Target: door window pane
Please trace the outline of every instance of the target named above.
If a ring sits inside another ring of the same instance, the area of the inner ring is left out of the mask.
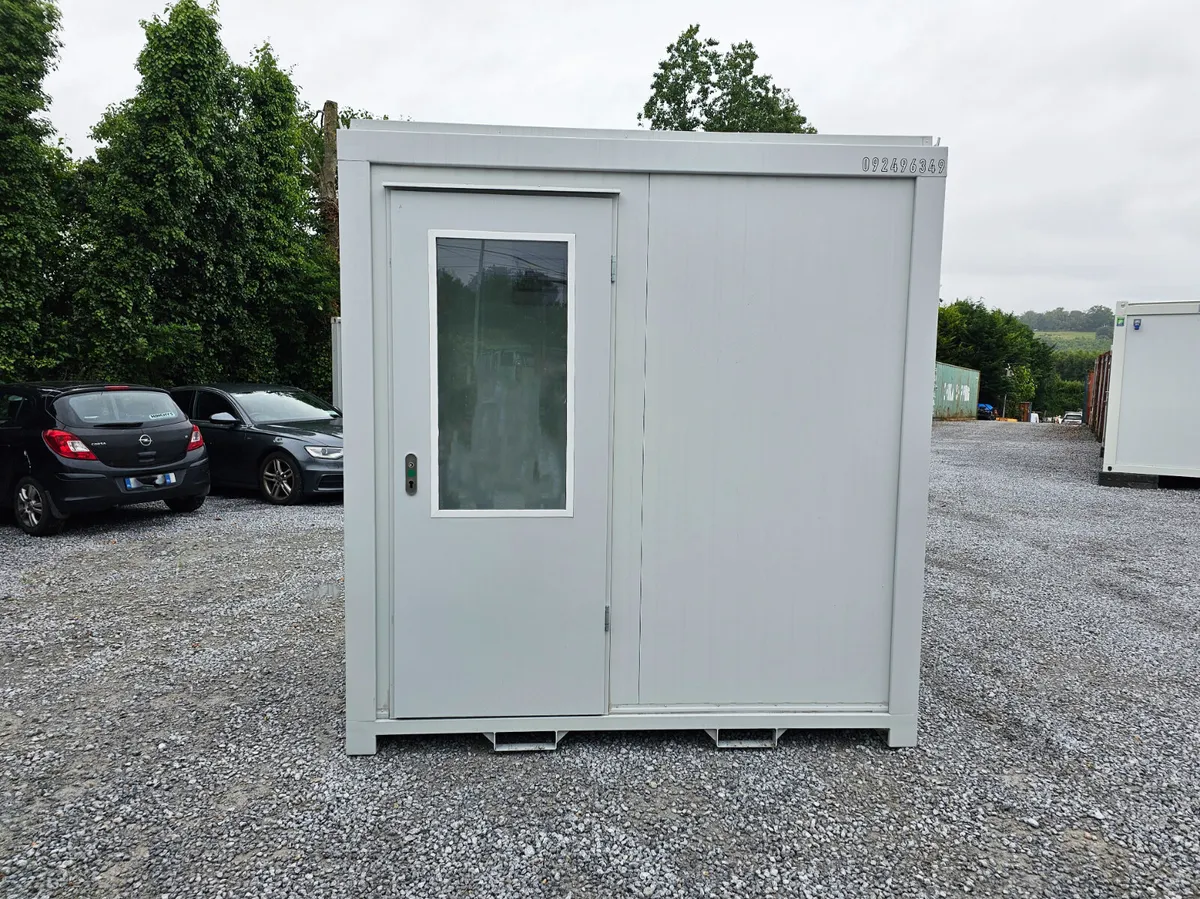
[[[438,494],[441,510],[567,510],[568,410],[568,242],[463,238],[436,238],[436,254]]]
[[[199,391],[194,416],[196,421],[209,421],[213,415],[224,412],[236,416],[236,412],[230,402],[220,395],[207,391]]]
[[[22,423],[25,411],[30,405],[22,395],[10,394],[0,394],[0,426],[14,426]]]
[[[172,390],[171,395],[176,403],[187,417],[191,418],[193,415],[193,409],[196,392],[195,390]]]

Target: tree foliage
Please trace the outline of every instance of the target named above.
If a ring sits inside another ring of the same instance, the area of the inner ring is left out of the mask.
[[[1054,368],[1064,381],[1084,381],[1093,370],[1097,354],[1088,350],[1056,350],[1053,356]]]
[[[308,385],[324,391],[329,375],[329,316],[338,290],[336,261],[317,233],[318,220],[304,165],[305,122],[300,115],[295,86],[288,75],[280,69],[270,47],[260,48],[252,66],[239,71],[243,91],[245,142],[250,154],[252,196],[247,220],[250,250],[248,261],[245,313],[256,316],[255,331],[262,336],[259,344],[247,346],[240,367],[246,380],[277,380]]]
[[[651,94],[638,118],[639,123],[648,123],[651,129],[683,131],[816,133],[816,129],[801,112],[789,92],[775,84],[771,76],[756,72],[757,53],[750,41],[732,44],[726,52],[721,52],[715,39],[700,39],[700,25],[689,26],[667,49],[667,57],[661,62],[653,78]]]
[[[55,261],[59,258],[60,198],[70,167],[64,151],[48,143],[53,129],[42,115],[49,103],[42,84],[56,61],[59,12],[50,0],[0,0],[0,274],[0,380],[33,376],[54,364],[55,334],[46,321],[46,309],[58,287]]]
[[[1096,332],[1104,328],[1112,328],[1114,313],[1111,307],[1100,305],[1095,305],[1086,311],[1076,310],[1067,310],[1061,307],[1042,313],[1029,311],[1020,316],[1021,321],[1035,331],[1063,331]]]
[[[1089,354],[1086,367],[1082,356],[1062,354],[1037,337],[1029,325],[1012,314],[989,309],[980,302],[966,299],[943,305],[939,309],[937,344],[937,360],[980,371],[980,400],[1000,408],[1007,402],[1010,413],[1018,402],[1032,401],[1035,409],[1049,415],[1056,415],[1068,410],[1082,408],[1082,381],[1094,360]]]
[[[338,111],[337,103],[327,100],[322,110],[317,111],[304,102],[300,104],[301,129],[300,154],[311,203],[316,212],[315,225],[325,243],[329,256],[337,264],[339,253],[339,223],[336,157],[336,136],[338,128],[348,128],[353,120],[377,118],[369,112],[346,107]],[[340,303],[335,296],[332,308],[334,314],[340,314]],[[337,122],[325,122],[325,116],[336,113]],[[389,116],[383,115],[381,120],[387,120]],[[326,160],[330,153],[334,158]]]
[[[1053,406],[1053,411],[1049,411],[1048,414],[1057,415],[1070,410],[1083,411],[1085,395],[1085,382],[1079,380],[1063,381],[1058,382],[1055,396],[1056,400]]]
[[[239,85],[220,38],[215,14],[192,0],[181,0],[164,16],[143,23],[147,42],[136,63],[142,80],[134,97],[110,109],[92,133],[99,146],[83,227],[87,254],[83,283],[75,301],[72,332],[81,340],[75,359],[82,375],[160,383],[213,378],[220,372],[221,345],[245,269],[247,209],[238,191],[248,168],[246,148],[238,141]]]
[[[63,155],[48,168],[48,210],[55,276],[41,306],[40,354],[26,351],[21,373],[37,368],[55,376],[131,380],[167,386],[187,381],[243,380],[292,382],[327,395],[330,383],[329,314],[338,289],[336,261],[322,242],[307,168],[308,126],[292,79],[265,44],[245,66],[232,63],[221,41],[215,5],[179,0],[164,14],[142,23],[147,39],[136,63],[141,79],[134,96],[110,108],[93,131],[97,157],[74,164]],[[18,318],[27,329],[38,327],[35,306],[26,301]],[[46,15],[52,49],[53,6]]]

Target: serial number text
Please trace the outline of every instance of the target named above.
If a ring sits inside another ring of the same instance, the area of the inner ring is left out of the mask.
[[[923,175],[945,175],[946,159],[930,159],[918,157],[863,156],[861,166],[864,173]]]

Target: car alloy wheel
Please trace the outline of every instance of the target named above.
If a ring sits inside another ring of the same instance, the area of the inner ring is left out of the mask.
[[[261,472],[260,481],[263,495],[266,500],[274,504],[289,504],[297,502],[300,497],[299,473],[294,463],[283,454],[274,454],[264,462]]]
[[[23,527],[28,530],[36,530],[41,526],[47,513],[45,500],[37,486],[31,483],[24,483],[17,492],[16,501],[16,512],[18,519]]]
[[[38,537],[48,536],[59,533],[65,525],[65,518],[59,516],[52,504],[50,497],[41,485],[34,478],[27,477],[16,483],[13,495],[13,510],[17,525],[27,534]]]

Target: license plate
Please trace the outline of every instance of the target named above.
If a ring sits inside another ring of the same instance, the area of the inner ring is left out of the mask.
[[[124,478],[125,488],[130,490],[145,487],[153,487],[170,486],[177,483],[176,474],[168,472],[160,475],[143,478]]]

